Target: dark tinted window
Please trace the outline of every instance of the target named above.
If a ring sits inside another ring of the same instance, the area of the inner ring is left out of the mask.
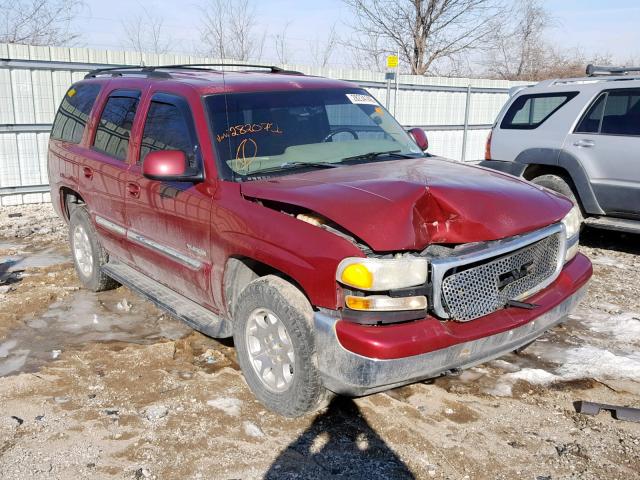
[[[100,86],[96,84],[83,84],[73,86],[68,90],[59,108],[55,118],[51,134],[52,138],[74,143],[80,143],[90,112],[100,90]]]
[[[606,94],[600,95],[589,109],[578,125],[575,131],[578,133],[598,133],[600,129],[600,123],[601,121],[606,99]]]
[[[139,99],[139,93],[125,96],[121,93],[115,92],[108,99],[103,110],[96,132],[94,143],[94,148],[104,152],[113,157],[122,160],[126,159],[128,148],[130,135]]]
[[[603,92],[589,109],[576,128],[575,133],[593,133],[636,136],[640,135],[640,89],[620,89]]]
[[[640,135],[640,90],[617,90],[608,92],[606,100],[600,133],[604,134],[627,135]]]
[[[196,166],[196,144],[193,133],[191,116],[186,108],[180,108],[174,104],[152,101],[150,106],[145,125],[142,142],[139,163],[142,163],[148,152],[156,150],[179,150],[185,152],[192,168]]]
[[[522,95],[516,99],[509,108],[502,121],[500,127],[503,129],[532,129],[536,128],[540,125],[570,100],[576,96],[579,92],[558,92],[560,93]]]

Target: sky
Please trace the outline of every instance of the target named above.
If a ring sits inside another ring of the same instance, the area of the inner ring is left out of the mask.
[[[619,63],[634,57],[640,61],[640,0],[545,0],[544,5],[554,19],[554,26],[548,32],[549,40],[559,47],[578,48],[587,55],[608,54]],[[138,16],[146,8],[164,19],[164,28],[175,42],[175,52],[191,52],[201,50],[198,27],[202,2],[207,0],[184,0],[179,2],[168,0],[85,0],[86,5],[75,26],[82,34],[82,46],[98,48],[121,49],[125,47],[122,37],[122,24],[125,11]],[[260,24],[259,28],[267,30],[263,61],[277,61],[273,35],[280,34],[286,25],[289,55],[293,63],[310,63],[310,44],[326,37],[333,24],[339,32],[346,33],[351,14],[340,0],[252,0]],[[347,60],[343,51],[338,47],[330,63],[337,66],[346,64]]]

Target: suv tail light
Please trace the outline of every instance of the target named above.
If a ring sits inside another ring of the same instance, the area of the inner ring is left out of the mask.
[[[485,147],[485,160],[491,160],[491,146],[492,134],[492,130],[491,130],[487,138],[487,139]]]

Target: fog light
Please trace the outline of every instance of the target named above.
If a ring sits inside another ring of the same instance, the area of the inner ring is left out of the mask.
[[[424,296],[415,296],[394,298],[384,295],[375,295],[362,297],[358,296],[346,295],[345,302],[348,307],[353,310],[364,311],[393,311],[416,310],[423,310],[427,308],[427,298]]]

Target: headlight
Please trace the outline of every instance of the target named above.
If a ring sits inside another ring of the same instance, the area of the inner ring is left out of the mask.
[[[428,260],[421,258],[403,258],[385,259],[350,257],[341,261],[336,272],[336,278],[340,283],[366,291],[382,291],[405,288],[423,284],[427,281],[428,267]]]
[[[562,220],[565,227],[567,242],[567,246],[565,258],[565,263],[573,258],[574,258],[578,251],[579,237],[579,233],[581,225],[581,215],[578,207],[574,205],[570,211]]]

